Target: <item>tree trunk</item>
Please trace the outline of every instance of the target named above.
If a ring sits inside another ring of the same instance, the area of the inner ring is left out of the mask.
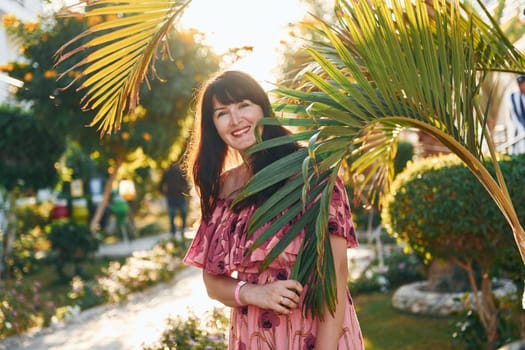
[[[487,268],[484,268],[481,285],[481,295],[483,312],[484,312],[487,325],[486,324],[487,346],[487,350],[492,350],[496,348],[497,330],[497,308],[495,304],[492,286],[492,282]]]
[[[90,223],[90,228],[92,232],[96,232],[100,230],[100,221],[103,215],[105,210],[109,203],[111,195],[113,184],[115,182],[119,169],[123,163],[124,159],[117,159],[113,168],[113,171],[107,181],[104,188],[103,198],[97,207],[94,215]]]
[[[481,266],[482,271],[481,288],[478,288],[474,275],[474,273],[471,262],[463,262],[457,261],[458,266],[459,266],[466,270],[469,278],[469,282],[471,287],[477,313],[483,326],[487,339],[486,350],[496,350],[497,328],[497,313],[498,311],[494,299],[492,284],[489,272],[489,264]]]
[[[16,200],[18,196],[18,191],[19,190],[15,189],[8,194],[7,218],[6,231],[3,235],[2,247],[0,249],[0,275],[5,281],[9,280],[9,272],[10,270],[8,265],[9,257],[11,253],[16,235]]]
[[[4,259],[5,251],[4,243],[6,239],[7,225],[7,213],[9,206],[5,199],[4,192],[0,188],[0,281],[4,278],[5,269],[6,267],[4,263]]]

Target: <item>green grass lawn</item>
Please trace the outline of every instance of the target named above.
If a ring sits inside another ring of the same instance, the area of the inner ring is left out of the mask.
[[[371,294],[364,294],[353,297],[365,342],[365,350],[447,350],[458,349],[452,345],[451,336],[456,319],[452,317],[442,317],[418,316],[398,311],[392,307],[391,302],[392,293],[375,293]]]

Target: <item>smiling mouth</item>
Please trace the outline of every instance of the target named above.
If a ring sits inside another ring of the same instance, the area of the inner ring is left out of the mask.
[[[233,132],[232,133],[233,136],[240,136],[246,134],[251,128],[252,127],[247,127],[240,130],[237,130]]]

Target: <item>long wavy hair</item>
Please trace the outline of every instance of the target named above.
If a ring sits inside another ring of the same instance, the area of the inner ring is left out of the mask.
[[[220,193],[220,176],[225,169],[227,156],[229,149],[217,132],[213,119],[213,97],[222,104],[236,103],[246,99],[260,106],[264,117],[275,117],[268,95],[256,80],[248,74],[238,71],[224,71],[211,79],[203,85],[199,92],[196,107],[196,118],[188,149],[187,166],[200,197],[201,211],[203,220],[208,220],[214,209]],[[277,160],[301,148],[297,143],[290,143],[285,145],[254,153],[249,160],[251,170],[255,173]],[[284,184],[280,183],[240,202],[234,209],[237,210],[252,204],[260,204]],[[281,126],[264,126],[261,137],[263,141],[269,139],[290,134],[289,130]]]

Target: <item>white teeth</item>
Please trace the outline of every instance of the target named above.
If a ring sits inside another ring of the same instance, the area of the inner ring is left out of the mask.
[[[232,133],[233,136],[239,136],[246,133],[250,128],[251,127],[246,127],[248,128],[244,128],[244,129],[233,132]]]

